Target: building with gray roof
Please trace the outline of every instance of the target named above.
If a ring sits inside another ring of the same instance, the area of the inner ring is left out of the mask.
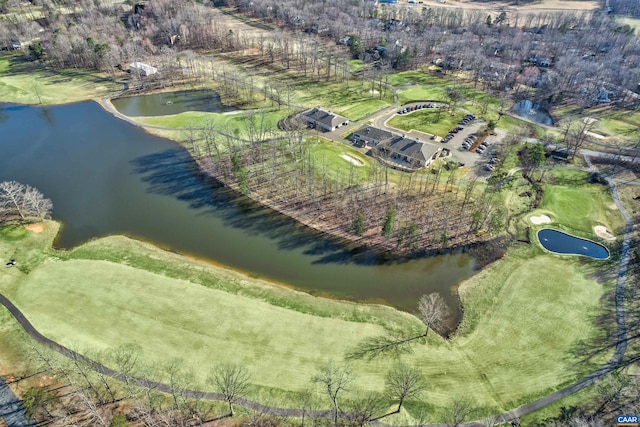
[[[349,123],[348,119],[336,114],[318,107],[317,107],[303,114],[303,117],[307,120],[307,124],[311,127],[319,128],[324,131],[330,132]]]

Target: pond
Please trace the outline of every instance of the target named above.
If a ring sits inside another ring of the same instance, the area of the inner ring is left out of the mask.
[[[574,236],[554,229],[545,228],[538,231],[538,239],[541,245],[547,250],[558,254],[571,255],[579,255],[601,260],[609,258],[609,251],[604,246],[592,241]]]
[[[517,115],[532,121],[543,124],[548,125],[553,125],[553,119],[539,104],[535,104],[531,101],[527,100],[523,100],[515,104],[511,111]]]
[[[236,110],[235,108],[223,105],[219,95],[213,90],[198,90],[178,91],[136,96],[118,98],[112,100],[112,103],[119,112],[128,116],[160,116],[177,114],[188,111],[215,112],[224,112]]]
[[[123,234],[155,243],[161,247],[225,265],[253,276],[283,283],[314,294],[357,301],[382,303],[413,312],[419,298],[423,293],[439,292],[456,311],[454,323],[461,318],[455,285],[474,274],[474,260],[466,254],[455,254],[403,261],[389,260],[365,250],[348,248],[235,194],[199,173],[188,153],[173,142],[147,134],[142,130],[110,115],[92,101],[64,106],[41,108],[0,104],[0,148],[4,154],[0,158],[0,181],[16,180],[40,189],[54,204],[53,217],[64,224],[56,243],[58,247],[71,248],[92,238],[112,234]]]

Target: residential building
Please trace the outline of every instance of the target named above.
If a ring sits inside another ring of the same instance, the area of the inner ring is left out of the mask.
[[[158,73],[158,69],[154,67],[144,63],[140,62],[134,62],[128,65],[132,73],[136,73],[140,76],[147,76]]]

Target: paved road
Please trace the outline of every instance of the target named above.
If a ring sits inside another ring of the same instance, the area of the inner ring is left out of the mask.
[[[29,422],[24,408],[21,401],[17,398],[13,392],[4,381],[0,378],[0,415],[8,427],[35,427],[35,424]]]

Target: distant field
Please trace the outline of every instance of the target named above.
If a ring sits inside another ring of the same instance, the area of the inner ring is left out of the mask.
[[[118,90],[121,86],[112,82],[105,76],[95,73],[90,73],[74,70],[64,70],[54,72],[37,67],[30,62],[19,57],[0,55],[0,102],[8,102],[28,104],[61,104],[103,97]]]
[[[141,346],[143,362],[156,365],[177,356],[193,369],[197,383],[206,390],[205,378],[211,368],[226,361],[241,361],[250,369],[253,380],[252,397],[269,395],[285,406],[296,406],[289,393],[309,387],[312,374],[327,360],[343,361],[347,351],[363,339],[383,333],[386,327],[422,330],[417,318],[388,308],[329,301],[273,286],[188,259],[125,238],[110,237],[85,244],[61,258],[32,254],[38,265],[27,275],[14,269],[12,278],[0,280],[0,290],[15,301],[39,330],[62,343],[91,353],[133,342]],[[401,358],[422,370],[430,386],[421,403],[409,401],[411,412],[426,408],[432,421],[441,421],[443,409],[456,397],[467,396],[491,413],[506,410],[544,394],[582,375],[569,350],[580,340],[592,336],[591,316],[598,310],[603,286],[590,277],[596,267],[520,248],[462,285],[465,318],[457,336],[447,342],[432,334],[426,344],[418,344],[414,353]],[[360,390],[381,390],[390,359],[368,362],[350,361],[357,382],[346,396],[356,396]],[[46,243],[31,232],[13,237],[0,234],[0,248],[4,254]],[[403,415],[394,422],[410,422]],[[564,302],[573,301],[569,310]]]

